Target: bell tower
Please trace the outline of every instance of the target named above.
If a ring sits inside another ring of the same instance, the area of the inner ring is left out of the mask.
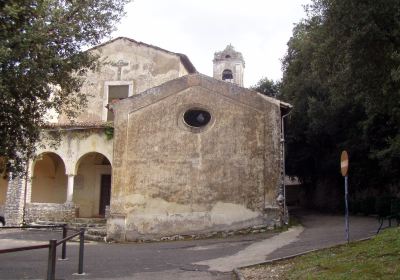
[[[234,47],[230,43],[224,50],[219,52],[215,52],[213,62],[213,78],[221,80],[228,82],[234,83],[238,85],[243,87],[243,76],[244,72],[245,64],[242,54],[239,52],[235,51]]]

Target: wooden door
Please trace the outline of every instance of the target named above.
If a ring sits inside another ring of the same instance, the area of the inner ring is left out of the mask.
[[[111,175],[109,174],[103,174],[101,175],[101,179],[100,188],[101,188],[100,192],[100,196],[99,215],[100,215],[104,217],[105,215],[105,209],[107,205],[110,205],[111,185]]]

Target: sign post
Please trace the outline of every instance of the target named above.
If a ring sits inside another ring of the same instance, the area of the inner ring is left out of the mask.
[[[349,243],[349,219],[348,200],[348,173],[349,163],[349,159],[347,151],[342,151],[341,156],[341,173],[345,180],[345,227],[347,243]]]

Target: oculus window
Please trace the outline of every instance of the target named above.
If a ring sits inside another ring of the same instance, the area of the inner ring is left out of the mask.
[[[189,126],[197,128],[200,128],[205,126],[210,122],[211,118],[211,114],[207,111],[203,109],[195,108],[186,111],[183,116],[184,122]]]

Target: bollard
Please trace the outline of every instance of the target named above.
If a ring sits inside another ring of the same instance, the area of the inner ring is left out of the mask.
[[[55,279],[55,275],[56,257],[56,252],[57,240],[53,239],[49,241],[49,250],[48,261],[47,280],[53,280]]]
[[[61,260],[67,260],[66,255],[66,241],[62,243],[62,255]],[[62,239],[65,239],[67,236],[67,224],[63,224],[62,229]]]
[[[83,228],[80,229],[80,235],[79,233],[80,238],[79,251],[79,259],[78,270],[78,274],[82,275],[83,274],[83,266],[84,248],[84,235],[85,229]]]

